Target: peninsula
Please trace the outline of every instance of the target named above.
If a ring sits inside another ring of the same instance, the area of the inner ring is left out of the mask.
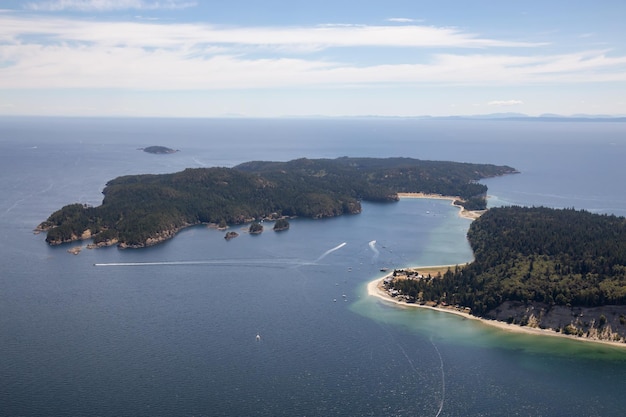
[[[420,269],[398,269],[379,282],[379,289],[396,302],[439,309],[532,331],[544,330],[553,333],[625,345],[626,339],[626,218],[592,213],[570,209],[560,210],[541,207],[504,207],[491,209],[471,224],[468,237],[476,259],[469,264],[436,270]]]
[[[344,157],[336,159],[301,159],[285,162],[252,161],[230,168],[206,168],[188,169],[174,174],[122,176],[109,181],[103,191],[104,198],[101,206],[93,207],[78,203],[68,205],[53,213],[36,229],[47,232],[46,241],[52,245],[79,240],[93,239],[92,246],[143,247],[153,245],[172,237],[182,228],[201,223],[222,224],[240,224],[269,219],[296,217],[320,218],[360,213],[361,201],[398,202],[398,193],[421,193],[457,196],[456,203],[469,210],[480,210],[486,207],[486,186],[478,183],[479,179],[515,173],[516,169],[506,166],[423,160],[408,158],[354,158]]]

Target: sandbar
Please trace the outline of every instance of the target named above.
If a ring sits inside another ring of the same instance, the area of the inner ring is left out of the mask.
[[[486,210],[466,210],[463,206],[454,203],[458,200],[461,200],[461,198],[457,196],[447,196],[439,194],[429,194],[419,192],[421,193],[397,193],[399,198],[413,198],[434,199],[447,200],[451,201],[451,205],[459,208],[459,216],[467,219],[474,220],[481,216]]]

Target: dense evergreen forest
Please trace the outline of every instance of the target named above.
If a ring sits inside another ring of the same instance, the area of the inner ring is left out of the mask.
[[[336,159],[300,159],[287,162],[263,162],[257,161],[244,163],[234,168],[242,171],[260,174],[266,178],[281,182],[292,189],[298,187],[301,182],[315,183],[319,188],[335,190],[365,200],[388,200],[390,195],[405,192],[420,192],[460,197],[460,202],[467,210],[480,210],[486,208],[485,198],[487,190],[485,185],[477,183],[478,180],[516,172],[513,168],[493,165],[463,163],[440,161],[425,161],[408,158],[352,158],[345,157]]]
[[[468,238],[475,255],[475,262],[447,271],[443,276],[393,280],[390,285],[413,302],[431,302],[470,307],[473,315],[484,316],[507,301],[526,303],[537,302],[553,305],[577,307],[593,307],[607,305],[626,305],[626,218],[566,209],[559,210],[546,208],[505,207],[491,209],[473,222],[468,231]]]
[[[46,241],[52,245],[91,236],[96,244],[119,244],[123,246],[138,247],[156,243],[172,236],[182,227],[200,223],[239,224],[259,219],[297,216],[319,218],[361,212],[360,201],[397,201],[397,192],[422,192],[458,196],[467,209],[485,209],[486,186],[477,183],[478,179],[514,173],[512,167],[480,164],[429,161],[407,158],[344,158],[335,159],[300,159],[288,162],[249,162],[233,168],[211,168],[189,169],[177,173],[156,175],[134,175],[119,177],[106,184],[102,206],[94,207],[76,203],[66,206],[52,214],[39,228],[47,231]]]

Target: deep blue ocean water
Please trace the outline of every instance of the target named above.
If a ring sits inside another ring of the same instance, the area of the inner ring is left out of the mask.
[[[287,160],[300,157],[396,156],[512,165],[522,173],[484,181],[489,187],[490,205],[514,204],[577,208],[626,216],[626,124],[606,122],[441,121],[391,120],[241,120],[0,118],[0,415],[15,416],[496,416],[621,416],[626,405],[626,349],[560,339],[503,332],[480,323],[437,312],[396,308],[366,296],[365,283],[379,276],[381,267],[465,263],[473,257],[464,235],[469,225],[447,201],[406,199],[392,204],[364,204],[362,214],[317,221],[298,218],[285,233],[245,234],[226,243],[221,232],[202,226],[189,228],[162,245],[142,250],[84,249],[77,257],[66,252],[71,245],[50,248],[32,229],[58,207],[75,202],[99,205],[106,182],[118,175],[175,172],[188,167],[229,166],[251,160]],[[159,144],[181,150],[173,155],[151,155],[136,148]]]

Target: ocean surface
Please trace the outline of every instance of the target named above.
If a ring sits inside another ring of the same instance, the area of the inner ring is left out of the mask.
[[[70,255],[67,250],[84,242],[50,248],[32,229],[60,206],[76,202],[100,205],[105,182],[120,175],[175,172],[189,167],[232,166],[245,161],[351,156],[388,157],[395,156],[511,165],[522,173],[487,180],[491,206],[511,204],[574,208],[626,216],[626,124],[611,122],[447,121],[425,120],[267,120],[0,118],[0,416],[622,416],[626,407],[626,348],[508,332],[444,313],[394,307],[367,295],[366,283],[383,274],[380,268],[465,263],[473,257],[465,236],[469,224],[448,201],[407,199],[387,204],[364,203],[362,214],[323,220],[294,219],[288,232],[251,236],[242,229],[239,237],[225,242],[224,233],[202,226],[188,228],[164,244],[141,250],[97,249]],[[181,150],[172,155],[152,155],[137,148],[159,144]]]

